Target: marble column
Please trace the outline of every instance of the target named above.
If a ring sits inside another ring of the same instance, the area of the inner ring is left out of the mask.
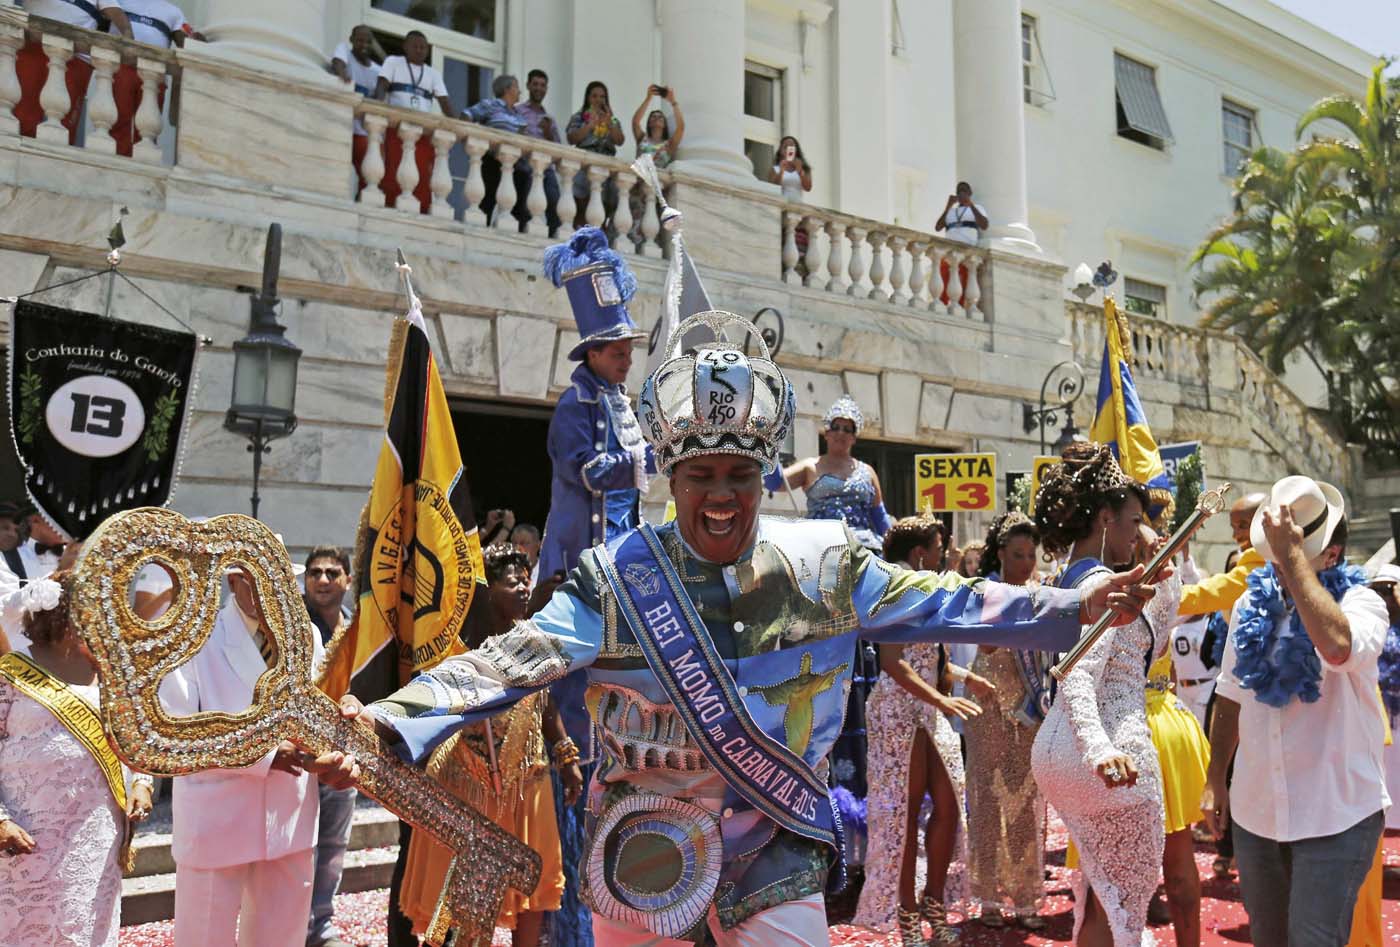
[[[745,0],[659,0],[663,82],[680,91],[685,107],[686,133],[679,155],[681,167],[702,172],[713,172],[752,182],[752,168],[743,153],[743,96],[745,49]]]
[[[1003,245],[1041,252],[1028,222],[1024,113],[1020,48],[1021,0],[953,0],[953,39],[956,83],[955,104],[958,167],[960,177],[973,185],[976,200],[986,207],[991,224],[989,235]]]
[[[205,0],[203,31],[212,42],[202,49],[241,63],[251,59],[275,63],[298,73],[313,72],[326,77],[327,52],[335,44],[327,42],[327,27],[334,20],[331,0]]]

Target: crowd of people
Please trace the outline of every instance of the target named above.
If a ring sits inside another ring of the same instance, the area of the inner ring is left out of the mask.
[[[570,297],[580,341],[567,355],[576,365],[550,425],[551,494],[543,530],[500,508],[479,516],[487,608],[474,610],[460,634],[465,650],[368,708],[349,696],[341,708],[542,856],[536,889],[510,893],[499,918],[518,946],[687,942],[826,944],[828,923],[848,910],[859,925],[896,933],[904,947],[958,943],[967,924],[1040,930],[1048,812],[1064,820],[1073,848],[1076,943],[1138,946],[1151,917],[1171,922],[1178,945],[1200,944],[1197,842],[1215,840],[1217,874],[1237,873],[1256,944],[1357,944],[1379,925],[1380,843],[1400,759],[1384,750],[1400,700],[1400,568],[1386,564],[1370,576],[1348,563],[1345,500],[1333,485],[1291,475],[1230,509],[1237,554],[1215,575],[1186,555],[1155,584],[1143,583],[1143,565],[1161,545],[1162,509],[1103,444],[1072,443],[1045,475],[1031,514],[1009,510],[960,549],[939,516],[890,517],[877,471],[853,454],[865,421],[854,398],[840,397],[822,418],[823,453],[781,466],[777,456],[796,412],[790,382],[773,360],[723,339],[674,355],[647,379],[636,407],[624,386],[641,333],[626,310],[637,284],[603,232],[577,219],[574,237],[546,253],[545,275]],[[9,503],[0,519],[0,944],[114,945],[131,832],[153,809],[153,780],[124,768],[103,738],[94,662],[67,616],[78,550],[39,513]],[[341,945],[332,913],[356,805],[355,760],[284,743],[255,766],[172,780],[176,945]],[[592,82],[563,128],[544,108],[548,75],[496,76],[489,96],[458,114],[418,32],[387,57],[363,25],[333,52],[331,71],[364,95],[612,156],[627,140],[603,82]],[[159,694],[170,714],[241,710],[275,656],[251,576],[234,569],[209,646],[167,675]],[[452,852],[404,827],[387,922],[392,947],[416,943],[434,912]],[[317,656],[347,627],[353,562],[341,548],[316,546],[299,567]],[[630,123],[636,150],[664,168],[681,149],[686,124],[674,90],[650,84]],[[988,218],[965,181],[949,199],[938,229],[974,242]],[[790,137],[780,144],[770,179],[794,201],[811,188],[811,167]],[[156,18],[155,0],[100,0],[94,5],[123,36]],[[669,477],[676,517],[658,527],[644,522],[640,503],[653,477]],[[482,211],[491,218],[503,173],[527,186],[531,170],[484,155]],[[1108,611],[1115,623],[1057,683],[1049,667]],[[805,493],[805,520],[757,516],[764,491]],[[137,611],[153,616],[170,603],[161,587],[134,590]],[[544,173],[551,231],[561,181]],[[52,3],[61,20],[88,15],[87,4]],[[162,37],[182,42],[184,20],[169,16]],[[753,328],[740,317],[715,317],[734,332]]]

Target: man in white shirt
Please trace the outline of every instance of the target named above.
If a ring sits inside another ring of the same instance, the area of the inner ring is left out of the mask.
[[[374,98],[386,101],[391,106],[425,112],[440,111],[449,117],[458,118],[458,112],[448,97],[448,92],[441,76],[428,62],[429,46],[424,34],[414,29],[405,36],[402,56],[390,56],[385,59],[378,76]],[[393,207],[399,192],[397,172],[403,147],[395,128],[390,128],[385,141],[385,174],[381,183],[386,206]],[[425,132],[418,140],[415,155],[420,179],[414,193],[419,200],[422,212],[428,213],[431,202],[430,182],[434,163],[434,153],[430,134]]]
[[[21,5],[29,15],[91,30],[105,28],[103,18],[125,38],[133,37],[131,25],[117,0],[26,0]],[[38,126],[46,120],[39,99],[47,77],[48,59],[36,34],[28,36],[25,44],[16,55],[16,71],[21,87],[21,97],[13,111],[20,124],[21,136],[33,137]],[[77,129],[92,72],[90,58],[80,53],[70,58],[65,70],[65,83],[70,101],[70,109],[61,123],[69,132],[69,144],[76,144]]]
[[[174,46],[183,47],[185,38],[184,28],[186,21],[181,9],[169,0],[119,0],[120,8],[130,23],[131,39],[164,49]],[[108,31],[115,35],[122,35],[114,22]]]
[[[184,46],[186,20],[180,8],[167,0],[118,0],[130,24],[131,39],[162,49]],[[143,95],[142,81],[134,63],[123,63],[113,78],[113,93],[119,115],[109,133],[118,142],[118,154],[130,156],[134,143],[142,139],[135,125],[135,117]],[[163,76],[157,86],[158,108],[163,110],[167,83]],[[109,31],[116,36],[120,32],[113,23]]]
[[[377,47],[372,30],[367,25],[361,24],[353,28],[347,41],[342,41],[333,52],[331,60],[331,71],[344,83],[362,96],[375,98],[381,67],[372,54]],[[360,119],[356,118],[353,123],[352,159],[359,182],[357,198],[365,183],[359,172],[368,147],[367,132]]]
[[[214,770],[175,778],[173,789],[172,854],[176,863],[174,945],[180,947],[304,947],[310,910],[318,815],[318,790],[311,774],[336,772],[345,758],[337,752],[316,758],[286,742],[249,768]],[[268,634],[250,576],[235,570],[228,577],[231,592],[203,649],[170,672],[159,688],[164,709],[176,718],[200,712],[240,712],[250,705],[255,684],[275,658],[275,645]],[[313,665],[322,660],[322,643],[315,635]]]
[[[943,213],[935,224],[935,231],[946,231],[947,238],[975,246],[979,241],[981,233],[988,228],[989,222],[984,208],[972,200],[972,188],[967,181],[957,183],[955,194],[949,196]]]
[[[1257,570],[1235,608],[1217,687],[1211,763],[1201,809],[1217,838],[1230,818],[1241,887],[1254,943],[1286,947],[1340,947],[1348,938],[1357,894],[1374,860],[1389,803],[1382,766],[1384,729],[1376,669],[1388,623],[1385,605],[1356,568],[1345,566],[1346,524],[1343,499],[1337,488],[1302,477],[1288,477],[1276,484],[1251,525],[1252,545],[1272,568]],[[1232,783],[1226,795],[1226,770],[1238,747]],[[1293,648],[1300,635],[1312,647]]]

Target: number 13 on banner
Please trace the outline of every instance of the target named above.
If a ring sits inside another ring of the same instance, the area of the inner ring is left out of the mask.
[[[915,475],[916,507],[921,512],[994,511],[997,503],[996,453],[977,453],[973,454],[920,454],[915,456]]]

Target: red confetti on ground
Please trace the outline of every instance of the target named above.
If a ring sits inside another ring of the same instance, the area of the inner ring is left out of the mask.
[[[997,931],[974,922],[964,925],[962,943],[976,947],[1036,947],[1071,943],[1073,919],[1068,874],[1064,868],[1064,834],[1056,819],[1049,844],[1050,877],[1046,881],[1046,901],[1041,914],[1049,923],[1045,930],[1032,933],[1013,926]],[[1195,855],[1202,879],[1202,947],[1217,947],[1250,943],[1247,920],[1240,897],[1237,879],[1219,880],[1212,876],[1213,847],[1200,844]],[[337,896],[335,903],[335,922],[342,938],[358,947],[385,947],[386,889]],[[122,929],[119,947],[173,947],[172,923],[161,922]],[[833,947],[897,947],[898,937],[839,924],[831,930]],[[1383,913],[1386,944],[1400,944],[1400,878],[1388,878],[1384,893]],[[1400,869],[1400,833],[1387,833],[1385,863]],[[1170,925],[1151,929],[1160,947],[1176,947]],[[509,933],[498,929],[492,947],[509,947]]]

